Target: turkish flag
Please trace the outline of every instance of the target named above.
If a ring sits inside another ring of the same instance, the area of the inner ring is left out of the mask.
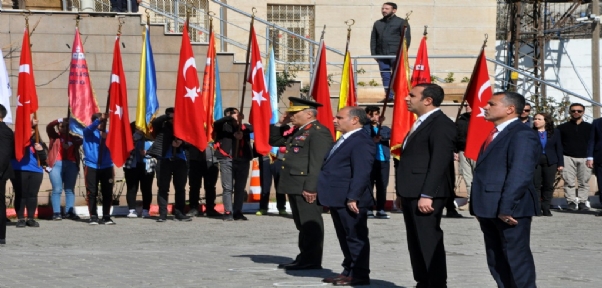
[[[31,55],[29,36],[29,31],[25,29],[23,38],[19,69],[18,81],[16,117],[15,126],[15,152],[16,158],[19,162],[23,158],[26,147],[30,145],[30,140],[32,133],[31,114],[36,112],[38,108],[38,104]]]
[[[493,128],[493,123],[485,120],[483,107],[485,107],[493,94],[489,78],[485,54],[484,50],[482,50],[477,60],[467,88],[465,98],[472,110],[471,117],[469,123],[465,152],[465,156],[476,161],[482,145]]]
[[[270,120],[272,116],[272,112],[269,99],[270,99],[266,86],[261,56],[254,29],[254,27],[251,27],[251,53],[250,72],[247,80],[252,86],[252,101],[249,121],[253,127],[254,131],[254,143],[256,151],[262,155],[266,155],[270,152],[271,148],[269,144],[269,132]]]
[[[198,77],[196,65],[188,33],[187,23],[184,24],[180,54],[179,66],[177,74],[177,80],[174,110],[174,136],[198,148],[199,150],[204,151],[207,146],[207,139],[205,125],[205,111],[203,100],[200,96],[201,88]]]
[[[120,37],[117,36],[115,42],[110,85],[109,92],[109,110],[110,114],[108,116],[110,128],[107,137],[107,146],[114,164],[118,167],[122,167],[131,152],[134,148],[128,113],[126,78],[123,68],[119,44]]]
[[[427,37],[423,35],[418,51],[413,71],[411,79],[411,86],[414,87],[418,84],[425,83],[431,83],[430,69],[428,60],[427,43],[426,44]]]
[[[317,55],[316,64],[314,69],[313,78],[311,82],[310,94],[316,102],[321,103],[323,106],[317,108],[318,113],[317,118],[318,122],[329,129],[334,139],[335,133],[333,122],[333,116],[329,89],[326,56],[326,49],[323,38],[319,46]]]

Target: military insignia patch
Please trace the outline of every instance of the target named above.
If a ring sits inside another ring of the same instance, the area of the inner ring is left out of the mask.
[[[305,130],[309,130],[312,126],[311,122],[310,124],[307,124],[304,129]]]
[[[300,148],[298,147],[294,147],[293,150],[294,153],[298,153],[300,150]]]

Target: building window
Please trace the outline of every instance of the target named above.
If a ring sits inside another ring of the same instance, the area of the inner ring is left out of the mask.
[[[313,5],[288,5],[268,4],[267,20],[290,31],[309,39],[315,39],[315,13]],[[301,66],[301,63],[309,63],[309,43],[297,37],[278,30],[271,30],[269,35],[274,44],[274,52],[276,59],[295,65]]]

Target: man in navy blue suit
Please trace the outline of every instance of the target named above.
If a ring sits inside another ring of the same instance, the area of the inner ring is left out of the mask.
[[[588,143],[587,155],[587,159],[586,164],[588,168],[593,169],[597,179],[598,190],[602,192],[602,118],[598,118],[592,122],[592,126]],[[595,215],[598,216],[602,216],[602,210]],[[600,201],[602,202],[602,193],[599,192]]]
[[[541,152],[541,146],[537,134],[529,127],[518,120],[525,105],[525,99],[522,95],[512,92],[498,92],[493,95],[485,107],[485,119],[494,123],[495,127],[485,141],[475,166],[470,205],[471,214],[477,216],[484,238],[488,266],[493,277],[499,287],[536,287],[536,278],[534,261],[530,248],[530,233],[532,216],[536,215],[539,209],[539,202],[533,181],[535,169]]]
[[[342,265],[344,269],[340,275],[323,279],[323,282],[332,283],[336,286],[357,286],[370,284],[369,273],[370,246],[368,237],[367,212],[374,204],[371,189],[370,177],[376,149],[374,142],[370,136],[361,129],[370,121],[363,109],[356,107],[345,107],[338,112],[334,121],[335,130],[342,132],[341,136],[326,156],[319,175],[317,188],[318,200],[321,205],[330,207],[330,211],[344,258]]]

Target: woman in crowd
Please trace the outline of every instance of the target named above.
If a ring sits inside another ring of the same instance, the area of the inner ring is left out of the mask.
[[[12,159],[11,162],[15,175],[14,182],[15,200],[20,202],[15,204],[18,220],[16,228],[23,228],[27,226],[32,227],[39,227],[39,223],[34,220],[35,211],[37,207],[38,193],[42,182],[44,167],[47,167],[46,161],[48,149],[43,142],[36,143],[35,134],[31,137],[29,145],[24,148],[23,158],[19,161]],[[24,214],[26,208],[27,212],[27,220],[26,222]],[[33,120],[33,126],[37,125],[37,121]]]
[[[534,179],[535,188],[541,200],[541,208],[540,215],[547,216],[552,216],[550,209],[551,200],[553,196],[555,176],[557,171],[562,171],[564,165],[563,158],[563,150],[560,137],[560,133],[554,128],[554,123],[551,115],[544,113],[537,113],[533,119],[533,129],[537,131],[542,147],[542,152],[535,172]]]
[[[149,211],[152,200],[152,185],[155,172],[156,160],[146,153],[152,144],[151,140],[145,138],[144,132],[136,128],[133,121],[130,126],[133,132],[134,148],[131,152],[123,168],[127,187],[127,192],[126,197],[129,209],[128,218],[134,218],[138,217],[136,210],[136,197],[139,186],[142,193],[142,218],[150,217]]]
[[[74,189],[79,171],[79,167],[80,157],[79,150],[82,144],[82,138],[68,134],[68,128],[69,122],[68,118],[60,118],[49,123],[46,130],[49,138],[48,168],[49,176],[52,186],[52,192],[51,199],[53,211],[53,220],[61,220],[61,195],[64,188],[65,194],[65,217],[71,219],[77,219],[74,209],[75,196]]]

